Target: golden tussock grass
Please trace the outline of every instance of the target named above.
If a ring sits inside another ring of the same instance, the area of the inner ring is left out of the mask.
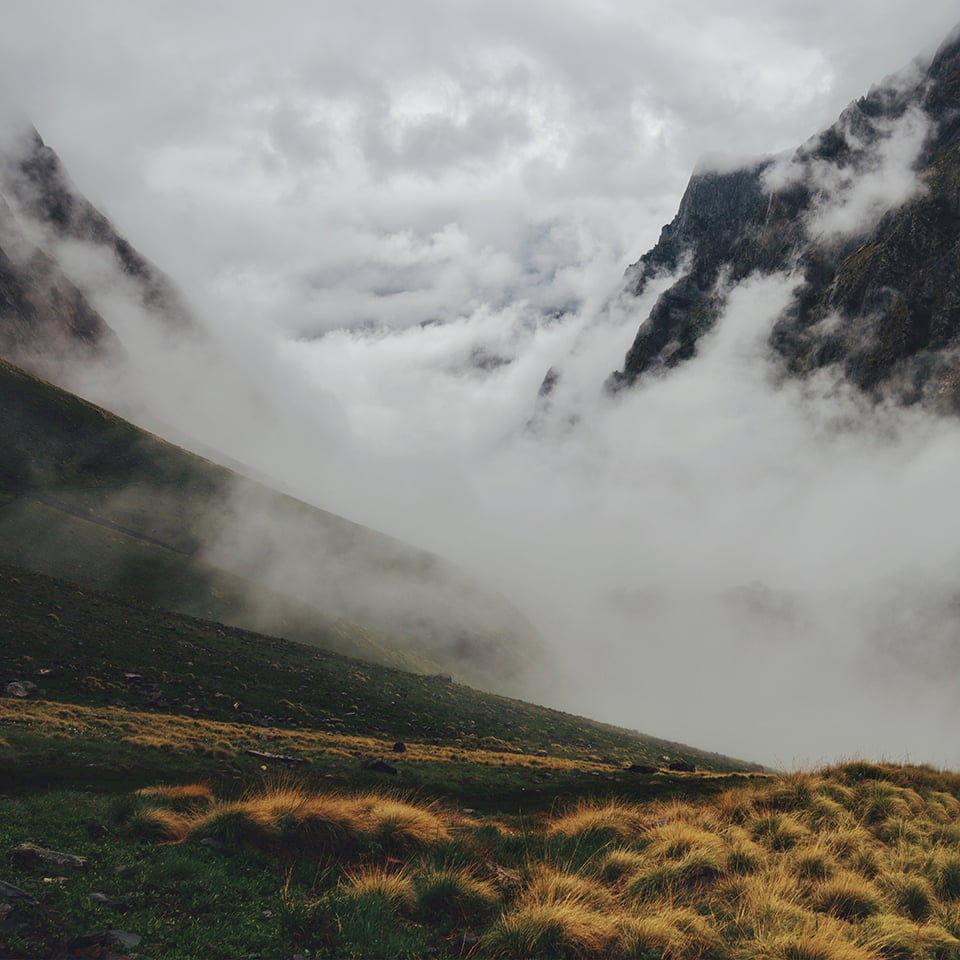
[[[749,823],[750,832],[754,840],[771,850],[777,852],[782,852],[792,849],[796,844],[810,835],[810,831],[794,815],[777,813],[771,813],[759,816]]]
[[[417,873],[414,878],[418,915],[431,919],[439,919],[451,923],[459,921],[467,923],[477,922],[495,913],[500,904],[500,895],[491,883],[477,878],[469,869],[446,867],[442,868],[429,868]]]
[[[610,800],[575,805],[517,831],[502,822],[466,819],[439,806],[387,793],[316,793],[294,782],[278,783],[230,802],[209,800],[200,786],[158,788],[141,794],[135,816],[142,835],[169,842],[209,835],[233,846],[251,846],[276,857],[309,856],[346,873],[337,896],[385,898],[403,925],[426,925],[449,937],[463,925],[481,937],[473,955],[486,957],[661,958],[665,960],[960,960],[960,803],[940,789],[940,779],[923,771],[920,784],[878,780],[876,765],[859,764],[832,780],[828,772],[767,780],[692,802],[627,803]],[[194,789],[198,806],[175,809]]]
[[[960,955],[960,941],[941,926],[934,923],[919,924],[892,914],[871,917],[863,923],[857,935],[860,943],[874,956],[894,958],[931,957],[953,958]]]
[[[293,783],[281,781],[235,801],[217,801],[206,787],[195,785],[184,787],[149,787],[137,792],[143,799],[174,810],[153,810],[149,816],[173,815],[176,810],[179,838],[209,838],[233,847],[249,846],[280,853],[318,856],[349,853],[362,842],[374,844],[387,853],[404,854],[449,840],[451,835],[445,818],[435,805],[411,803],[385,794],[367,793],[359,795],[315,794]]]
[[[677,821],[654,827],[645,833],[644,838],[647,844],[645,851],[650,857],[676,860],[681,859],[693,851],[709,852],[719,857],[724,854],[725,844],[721,837],[688,822]]]
[[[841,920],[852,921],[862,921],[868,917],[882,912],[884,908],[884,899],[875,885],[858,874],[842,872],[817,884],[810,893],[809,902],[813,908]]]
[[[665,960],[695,960],[708,955],[716,955],[722,944],[720,934],[707,918],[690,909],[660,905],[644,916],[624,918],[621,925],[620,944],[620,954],[631,957],[653,954]]]
[[[746,942],[735,953],[736,960],[876,960],[877,955],[852,942],[841,934],[815,931],[808,933],[783,934]]]
[[[157,803],[168,808],[180,811],[189,811],[201,809],[213,802],[214,796],[210,788],[203,784],[194,784],[181,785],[161,785],[143,788],[136,791],[136,795]]]
[[[128,820],[128,826],[133,835],[141,839],[169,843],[179,843],[185,839],[190,829],[190,823],[184,816],[172,810],[149,807],[142,807],[134,810]]]
[[[604,882],[613,884],[630,875],[635,875],[648,865],[648,861],[645,855],[634,850],[618,848],[609,851],[602,857],[597,870],[598,877]]]
[[[617,917],[599,912],[578,900],[543,902],[522,902],[501,916],[481,938],[478,952],[480,956],[515,958],[550,957],[600,958],[613,955],[611,948],[618,938],[620,931]]]
[[[524,902],[546,904],[564,902],[577,902],[594,909],[608,911],[615,909],[616,899],[614,893],[598,881],[582,874],[557,869],[538,863],[531,869],[528,883],[521,896]]]
[[[649,822],[649,813],[635,805],[611,801],[604,803],[581,802],[572,809],[554,818],[548,826],[548,835],[557,835],[566,837],[585,836],[592,834],[608,834],[622,840],[638,837]]]
[[[341,886],[342,891],[349,897],[356,898],[379,897],[386,901],[396,913],[411,914],[417,905],[417,892],[412,877],[405,871],[391,872],[381,867],[369,867],[351,874]]]

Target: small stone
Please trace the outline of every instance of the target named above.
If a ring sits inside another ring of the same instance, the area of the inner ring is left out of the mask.
[[[130,932],[119,930],[109,930],[107,933],[111,943],[118,948],[128,951],[138,946],[142,940],[141,936]]]
[[[229,852],[230,849],[228,845],[221,841],[211,837],[200,839],[199,844],[208,848],[215,852],[223,854]]]
[[[130,907],[127,901],[113,898],[101,892],[89,893],[89,899],[96,904],[115,910],[125,910]]]
[[[393,744],[392,751],[395,753],[404,753],[407,749],[406,745],[402,742],[398,741]]]

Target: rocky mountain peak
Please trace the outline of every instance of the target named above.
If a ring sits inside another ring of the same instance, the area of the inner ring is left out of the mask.
[[[699,169],[691,178],[674,221],[664,227],[657,245],[626,271],[624,296],[639,296],[652,278],[676,273],[678,279],[659,299],[637,333],[622,368],[607,381],[612,390],[628,386],[644,374],[676,365],[695,355],[700,338],[712,328],[723,309],[729,287],[753,274],[784,273],[803,278],[792,303],[774,325],[769,344],[789,372],[798,376],[831,364],[864,390],[910,402],[929,400],[956,408],[960,371],[954,357],[960,342],[960,297],[955,293],[960,242],[960,30],[951,35],[924,69],[916,65],[884,81],[847,107],[833,125],[788,155],[758,159],[733,169]]]

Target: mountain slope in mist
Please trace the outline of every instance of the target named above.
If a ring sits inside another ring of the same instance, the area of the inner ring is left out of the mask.
[[[293,499],[159,439],[0,360],[0,447],[5,451],[0,476],[0,559],[91,586],[100,586],[151,603],[237,625],[279,633],[369,659],[420,670],[446,669],[466,679],[514,688],[538,658],[538,641],[532,628],[506,602],[479,587],[437,557]]]
[[[73,186],[57,156],[31,127],[6,123],[0,147],[0,353],[23,369],[0,363],[2,405],[0,494],[14,498],[1,510],[2,554],[7,560],[187,612],[299,638],[364,657],[422,670],[444,669],[474,681],[515,686],[540,645],[531,626],[506,603],[436,557],[288,497],[169,444],[21,372],[24,368],[65,385],[89,364],[122,364],[128,346],[96,309],[96,272],[108,270],[113,285],[123,285],[126,310],[137,310],[159,335],[193,350],[205,335],[171,281],[142,255]]]
[[[658,244],[627,270],[625,297],[640,295],[654,278],[679,272],[679,278],[658,300],[637,334],[621,369],[607,381],[612,388],[629,385],[648,372],[675,366],[696,354],[700,340],[722,313],[729,288],[751,275],[787,272],[803,280],[772,330],[770,343],[789,371],[799,376],[833,364],[860,389],[910,402],[927,400],[955,410],[960,404],[960,371],[955,354],[960,341],[960,296],[956,293],[960,247],[960,116],[956,108],[960,79],[960,35],[958,31],[943,45],[927,68],[914,66],[890,78],[850,105],[833,126],[791,154],[748,164],[704,163],[691,179],[674,221],[663,228]]]

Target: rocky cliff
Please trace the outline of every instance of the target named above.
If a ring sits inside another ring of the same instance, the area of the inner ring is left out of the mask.
[[[142,303],[160,323],[180,332],[194,327],[190,312],[171,281],[118,233],[112,224],[75,189],[56,154],[32,128],[13,123],[0,131],[0,354],[26,366],[50,373],[51,365],[69,356],[94,354],[120,347],[115,336],[82,289],[69,279],[58,259],[59,244],[78,241],[104,252],[129,281]]]
[[[628,386],[646,373],[674,366],[695,355],[699,340],[716,322],[731,286],[753,274],[787,273],[802,280],[788,309],[776,320],[769,343],[788,371],[798,376],[832,364],[850,381],[875,395],[888,394],[906,402],[928,401],[956,409],[960,406],[960,163],[960,32],[955,32],[926,67],[916,65],[891,78],[848,107],[834,125],[790,155],[763,159],[736,170],[700,170],[693,175],[674,221],[663,228],[658,244],[627,270],[625,296],[638,295],[654,277],[677,273],[679,278],[658,300],[628,351],[623,367],[607,380],[612,390]]]

